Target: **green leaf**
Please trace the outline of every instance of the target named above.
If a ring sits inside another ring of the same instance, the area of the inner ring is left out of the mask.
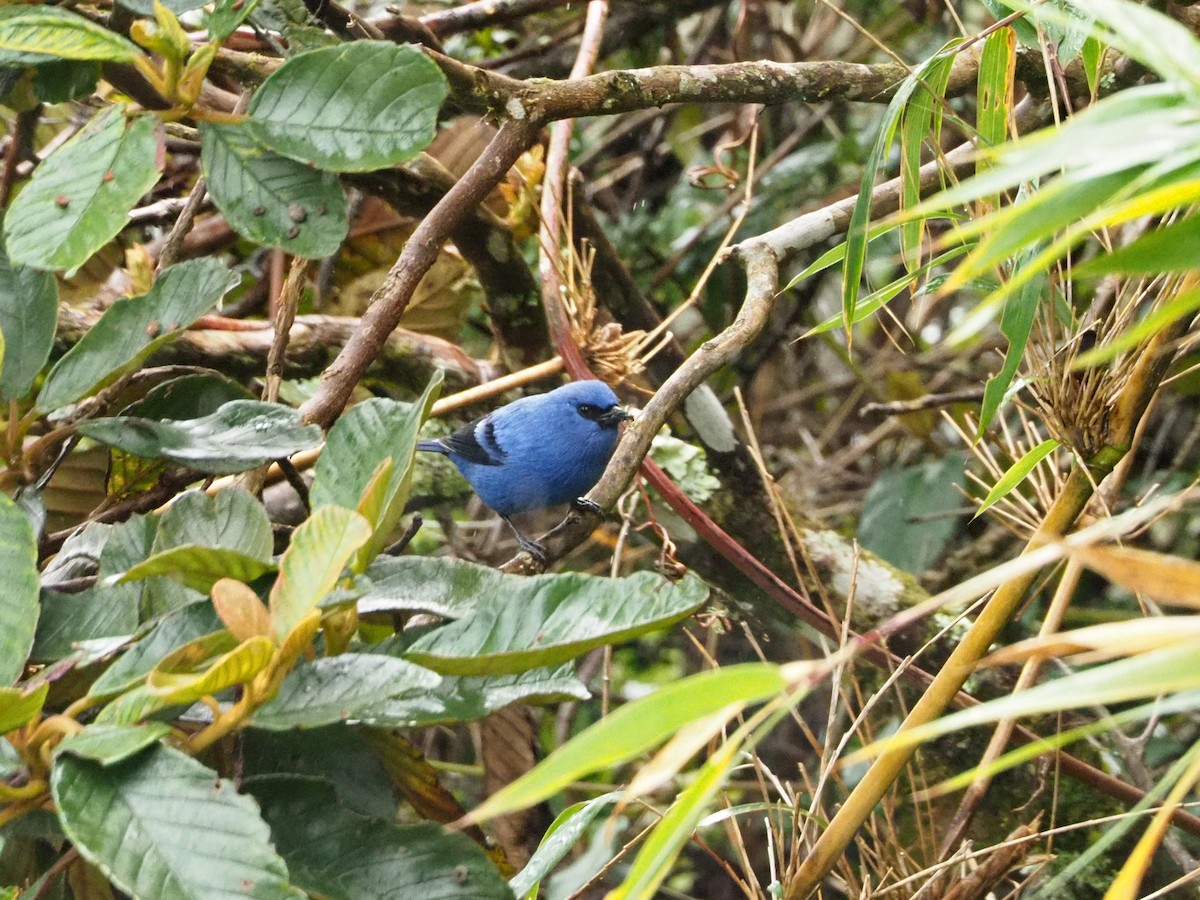
[[[548,705],[574,700],[588,700],[591,695],[586,686],[574,676],[574,664],[567,663],[558,667],[533,669],[511,675],[476,677],[443,676],[439,683],[429,690],[364,704],[357,709],[357,717],[369,725],[382,728],[404,728],[475,721],[515,703],[530,705]]]
[[[32,720],[42,710],[49,688],[49,683],[45,681],[31,689],[11,688],[0,688],[0,736],[17,728]]]
[[[294,532],[290,545],[279,561],[280,574],[270,593],[269,605],[276,634],[281,641],[333,590],[350,558],[370,537],[370,524],[355,512],[335,506],[326,506],[317,510]]]
[[[439,370],[430,381],[420,399],[412,404],[377,398],[358,403],[340,417],[328,434],[326,445],[318,461],[310,495],[312,507],[316,509],[329,504],[357,510],[367,518],[372,528],[372,537],[360,552],[355,564],[356,570],[364,570],[389,540],[403,512],[410,493],[416,448],[420,430],[440,392],[443,378]],[[387,483],[372,486],[378,494],[364,501],[364,496],[383,460],[392,460]]]
[[[159,615],[203,599],[220,577],[236,577],[249,582],[272,569],[273,539],[269,519],[261,503],[245,489],[236,487],[223,490],[211,498],[202,491],[189,491],[179,496],[159,522],[150,556],[136,562],[123,572],[107,575],[106,582],[126,583],[151,579],[145,586],[141,603],[144,615]]]
[[[849,324],[854,325],[872,316],[880,309],[907,289],[912,287],[914,279],[928,274],[933,270],[970,251],[973,247],[967,243],[950,249],[925,263],[918,268],[861,298],[856,305],[855,312]],[[839,313],[828,318],[802,335],[800,339],[804,339],[846,326],[846,322],[843,314]]]
[[[337,177],[275,153],[258,144],[245,126],[203,124],[201,128],[203,168],[209,193],[231,226],[241,235],[257,243],[280,248],[305,258],[321,258],[335,254],[348,233],[347,204]]]
[[[901,210],[918,204],[921,198],[920,183],[920,171],[923,150],[926,144],[935,147],[940,147],[944,97],[954,60],[954,55],[938,56],[924,73],[921,90],[916,92],[904,107],[900,126],[901,148]],[[901,227],[902,258],[910,271],[919,267],[924,233],[925,219],[913,219],[905,222]]]
[[[1192,643],[1184,643],[1079,671],[944,717],[935,721],[881,740],[874,749],[912,746],[961,729],[1006,719],[1098,705],[1106,705],[1191,690],[1200,686],[1200,653]]]
[[[236,30],[258,6],[260,0],[219,0],[212,4],[213,10],[205,17],[205,26],[209,33],[210,39],[222,42]]]
[[[223,404],[236,400],[252,400],[258,397],[236,381],[214,372],[203,372],[181,376],[156,385],[140,400],[126,408],[122,413],[150,419],[168,419],[173,420],[199,418],[216,412]]]
[[[92,60],[130,63],[140,55],[137,47],[126,39],[72,12],[54,7],[43,5],[34,6],[0,7],[0,50],[23,53],[37,53],[72,60]]]
[[[52,274],[13,264],[0,245],[0,336],[3,340],[2,367],[0,371],[0,401],[19,400],[26,395],[49,356],[57,322],[58,300],[57,284]]]
[[[1075,276],[1080,277],[1100,276],[1115,273],[1151,274],[1185,271],[1195,268],[1200,257],[1200,216],[1191,215],[1172,224],[1149,232],[1131,243],[1083,262],[1075,268]]]
[[[471,820],[480,821],[530,806],[557,793],[572,782],[627,761],[660,744],[688,724],[737,703],[753,703],[765,700],[788,689],[786,681],[778,666],[764,663],[734,665],[703,672],[666,685],[648,696],[622,706],[557,749],[536,767],[495,793],[470,815]]]
[[[134,897],[158,900],[210,900],[215,897],[298,898],[304,895],[288,884],[287,867],[271,846],[270,835],[252,799],[239,795],[231,782],[177,750],[161,746],[106,768],[66,754],[57,757],[50,782],[63,829],[82,856],[98,867],[117,887]]]
[[[160,660],[147,677],[146,688],[149,693],[169,704],[188,704],[207,696],[213,696],[228,688],[249,682],[271,662],[275,652],[274,643],[265,636],[254,636],[240,643],[226,630],[197,639]]]
[[[271,827],[272,838],[288,865],[296,883],[312,894],[336,900],[360,900],[367,897],[423,898],[471,898],[475,900],[511,900],[512,892],[483,850],[465,835],[449,832],[434,824],[402,825],[366,818],[339,805],[331,784],[313,779],[279,777],[255,779],[250,786],[262,807],[262,814]]]
[[[153,17],[155,13],[154,8],[155,0],[118,0],[119,5],[140,16],[147,17]],[[205,5],[206,0],[156,0],[176,15],[200,8]]]
[[[609,900],[624,900],[658,897],[658,889],[671,872],[682,848],[688,842],[739,758],[741,741],[731,738],[724,743],[709,757],[691,782],[656,825],[640,848],[622,884],[608,894]]]
[[[980,58],[977,92],[976,128],[981,147],[996,147],[1004,143],[1007,137],[1014,87],[1017,33],[1011,26],[996,31],[986,39]],[[991,157],[980,155],[976,161],[976,172],[982,171],[991,165]],[[988,206],[994,209],[1000,206],[1000,197],[998,193],[987,199]]]
[[[394,819],[400,799],[391,777],[361,730],[342,724],[297,732],[276,732],[252,728],[240,734],[246,780],[282,775],[305,776],[308,780],[321,779],[333,783],[339,803],[351,810],[373,818]]]
[[[453,675],[505,674],[560,663],[601,645],[616,643],[672,625],[697,610],[708,598],[707,586],[693,575],[673,584],[655,573],[645,572],[614,579],[571,573],[526,577],[493,572],[469,615],[419,638],[406,652],[406,658],[435,671]],[[466,564],[445,561],[448,576],[442,583],[448,588],[453,584],[453,569]]]
[[[37,563],[37,542],[28,518],[23,511],[6,496],[0,493],[0,570],[4,579],[4,587],[0,594],[0,685],[10,685],[20,678],[33,645],[39,614],[39,593]]]
[[[38,622],[34,651],[35,657],[41,660],[57,659],[72,653],[78,643],[111,637],[131,635],[137,630],[143,588],[139,585],[98,586],[109,576],[124,571],[150,554],[157,524],[154,516],[135,516],[128,521],[112,527],[100,553],[98,585],[76,594],[61,594],[51,590],[43,591],[41,616]]]
[[[89,394],[136,368],[157,349],[210,310],[231,285],[230,273],[217,259],[198,259],[171,266],[158,277],[148,293],[137,297],[117,300],[91,329],[53,367],[38,397],[38,410],[50,412]]]
[[[247,125],[260,142],[276,152],[300,162],[335,171],[360,172],[381,169],[413,158],[430,143],[435,133],[438,112],[448,89],[440,69],[416,47],[379,41],[355,41],[345,45],[314,50],[293,57],[263,82],[249,105]]]
[[[951,454],[941,460],[886,471],[873,483],[864,500],[857,536],[862,546],[896,566],[913,574],[921,574],[941,556],[949,540],[962,525],[961,517],[955,514],[963,505],[963,498],[958,488],[965,482],[965,458],[960,454]]]
[[[121,762],[158,743],[161,738],[171,732],[171,727],[164,723],[150,723],[145,725],[127,726],[96,724],[89,725],[82,731],[66,736],[56,749],[56,753],[66,753],[107,766]]]
[[[986,384],[977,431],[977,437],[982,436],[994,417],[1017,372],[1032,330],[1037,311],[1047,279],[1044,269],[1036,275],[1016,293],[1006,298],[1000,322],[1001,330],[1009,343],[1001,371],[990,378]],[[1038,252],[1035,246],[1017,263],[1016,270],[1020,270],[1024,261]]]
[[[63,103],[85,97],[94,90],[100,75],[100,64],[96,62],[85,62],[61,60],[53,60],[36,66],[33,83],[34,95],[42,102],[48,104]]]
[[[126,583],[156,576],[167,576],[179,579],[185,586],[202,593],[208,593],[217,581],[226,577],[249,583],[273,569],[272,565],[235,550],[192,544],[186,544],[157,553],[126,571],[119,579],[118,583]]]
[[[891,147],[902,113],[917,90],[925,90],[923,82],[931,75],[937,75],[956,55],[961,41],[956,39],[947,44],[913,71],[899,86],[888,105],[881,130],[866,160],[860,188],[847,230],[843,283],[843,317],[850,335],[849,326],[855,314],[865,261],[870,229],[870,208],[875,179]]]
[[[163,617],[119,658],[93,683],[88,692],[89,697],[101,697],[116,694],[129,689],[143,681],[159,660],[188,643],[222,628],[222,623],[210,604],[198,603],[183,608]]]
[[[436,688],[442,679],[433,672],[392,657],[357,653],[345,653],[337,656],[322,658],[296,668],[284,682],[275,698],[256,711],[250,723],[256,727],[278,730],[316,727],[360,717],[359,711],[364,707],[407,694],[421,695]]]
[[[320,445],[321,433],[317,426],[303,424],[300,415],[290,407],[258,401],[235,401],[226,404],[216,413],[199,419],[162,422],[133,417],[104,418],[80,422],[78,431],[95,440],[144,458],[163,458],[196,471],[211,474],[235,474]]]
[[[537,850],[520,872],[509,881],[509,886],[517,897],[536,900],[539,882],[549,874],[559,862],[583,840],[590,825],[600,813],[616,802],[621,797],[621,792],[614,791],[585,802],[573,804],[558,815],[544,836]]]
[[[989,492],[973,517],[977,517],[993,505],[1011,493],[1039,463],[1060,446],[1059,441],[1048,439],[1026,453],[1005,472]]]
[[[209,496],[203,491],[195,490],[179,495],[161,520],[154,547],[156,551],[189,544],[199,544],[210,547],[234,549],[261,562],[268,563],[272,560],[274,541],[270,519],[261,501],[243,487],[229,487]]]
[[[402,612],[427,612],[448,619],[462,618],[472,611],[478,598],[495,589],[496,571],[488,567],[441,558],[410,556],[379,556],[368,568],[362,581],[367,584],[367,591],[357,600],[358,614]]]
[[[120,232],[127,222],[129,210],[159,179],[154,117],[144,116],[127,123],[120,106],[100,112],[88,125],[35,169],[32,179],[14,200],[6,216],[7,253],[14,262],[43,269],[70,270],[78,267]]]

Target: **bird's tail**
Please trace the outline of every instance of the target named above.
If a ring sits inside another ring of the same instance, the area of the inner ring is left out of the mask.
[[[420,440],[417,445],[417,451],[423,451],[436,452],[444,454],[449,452],[440,439]]]

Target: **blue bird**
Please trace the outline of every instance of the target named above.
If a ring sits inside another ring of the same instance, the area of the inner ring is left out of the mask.
[[[598,482],[618,442],[621,422],[633,417],[618,405],[618,398],[604,382],[590,380],[570,383],[549,392],[518,399],[466,425],[445,438],[420,441],[416,449],[446,454],[486,505],[500,515],[513,531],[521,548],[544,562],[545,553],[541,545],[522,534],[511,521],[512,515],[578,500]]]

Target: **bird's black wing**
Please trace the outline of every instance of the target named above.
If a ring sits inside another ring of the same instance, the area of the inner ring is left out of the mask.
[[[495,424],[491,416],[485,416],[466,425],[436,442],[445,452],[454,454],[467,461],[481,465],[494,466],[502,465],[507,454],[498,443],[495,433]]]

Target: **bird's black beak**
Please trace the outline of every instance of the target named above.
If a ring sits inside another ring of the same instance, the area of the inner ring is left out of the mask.
[[[601,415],[595,420],[604,427],[616,427],[620,422],[625,421],[632,420],[634,416],[619,406],[615,406],[601,413]]]

